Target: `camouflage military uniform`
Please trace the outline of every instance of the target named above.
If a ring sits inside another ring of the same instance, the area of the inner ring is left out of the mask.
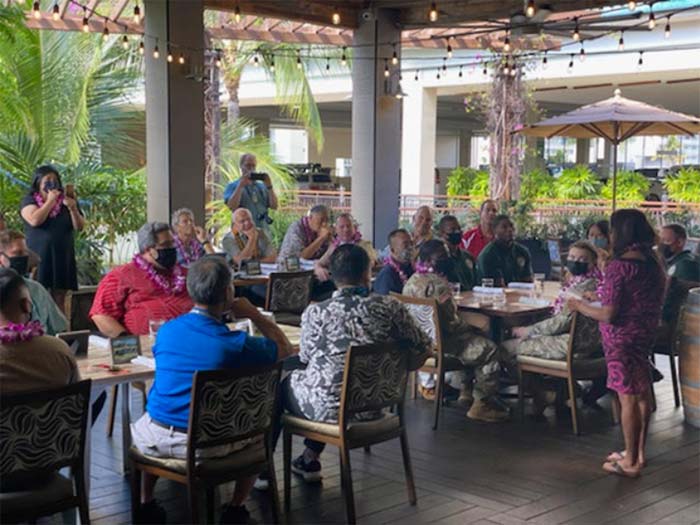
[[[565,305],[558,314],[530,326],[528,336],[523,339],[512,339],[504,342],[503,346],[507,354],[508,368],[511,372],[517,369],[516,361],[517,355],[524,355],[546,359],[559,360],[565,360],[568,351],[569,333],[572,315]],[[596,291],[598,279],[590,277],[568,289],[581,295],[585,292]],[[601,350],[599,338],[590,342],[589,346],[577,349],[577,356],[588,357]]]
[[[434,298],[438,300],[439,321],[443,337],[443,348],[445,353],[455,356],[468,368],[473,370],[475,379],[474,392],[475,399],[486,399],[497,394],[500,367],[498,359],[499,355],[499,347],[492,341],[477,334],[474,328],[465,323],[459,316],[457,307],[451,296],[451,292],[448,282],[443,278],[435,274],[421,274],[415,273],[407,282],[403,290],[404,295],[420,298]]]

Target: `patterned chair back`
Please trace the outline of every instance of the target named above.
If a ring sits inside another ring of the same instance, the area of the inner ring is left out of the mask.
[[[68,466],[81,471],[83,466],[91,381],[87,380],[53,389],[6,395],[0,398],[0,478],[6,479],[12,475],[25,475],[34,472],[50,472]]]
[[[275,313],[280,312],[296,314],[301,314],[308,305],[310,300],[312,281],[314,275],[313,271],[303,271],[301,272],[287,272],[271,273],[269,277],[266,300],[265,310]]]
[[[584,315],[578,312],[574,312],[571,323],[569,345],[568,360],[573,359],[575,354],[585,354],[589,356],[595,351],[602,349],[602,344],[598,321]]]
[[[277,364],[269,367],[250,369],[227,369],[196,372],[193,381],[190,409],[188,453],[188,460],[194,461],[195,450],[226,444],[232,444],[250,438],[264,435],[269,432],[272,426],[280,379],[281,365]]]
[[[417,324],[434,343],[434,348],[439,352],[442,348],[441,333],[437,301],[432,298],[417,298],[396,294],[391,294],[404,304]]]
[[[384,408],[402,404],[404,397],[408,373],[407,360],[407,353],[399,348],[398,343],[382,343],[351,347],[346,357],[343,385],[341,396],[339,423],[343,426],[355,413],[376,411]]]

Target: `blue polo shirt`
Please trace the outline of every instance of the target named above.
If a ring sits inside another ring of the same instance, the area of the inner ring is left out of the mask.
[[[265,219],[268,212],[269,204],[269,193],[264,183],[260,181],[253,181],[253,183],[245,187],[242,192],[239,207],[247,208],[250,211],[256,226],[260,228],[270,229]],[[239,179],[228,184],[225,189],[223,194],[224,202],[227,203],[234,193],[240,183]]]
[[[261,337],[252,337],[241,331],[232,331],[223,323],[211,317],[196,313],[187,313],[164,324],[158,331],[153,351],[156,363],[155,379],[147,400],[147,411],[152,418],[164,424],[185,428],[188,424],[192,382],[194,374],[197,370],[206,370],[262,366],[274,363],[277,358],[277,346],[274,341]]]

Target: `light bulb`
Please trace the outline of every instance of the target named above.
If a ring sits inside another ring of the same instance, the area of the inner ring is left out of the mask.
[[[463,72],[462,67],[460,64],[459,71],[459,75],[458,73],[459,78],[462,78],[463,76]]]
[[[60,17],[60,12],[59,7],[57,3],[54,3],[52,10],[52,17],[54,21],[58,21]]]
[[[296,65],[298,69],[302,69],[303,64],[300,56],[297,56],[297,58]]]
[[[178,63],[182,65],[185,64],[185,58],[183,54],[182,53],[179,55],[178,62]]]
[[[453,50],[451,45],[450,45],[448,40],[447,51],[447,56],[448,58],[452,58],[453,54]]]
[[[239,6],[237,4],[234,9],[234,19],[236,23],[240,23],[241,19],[241,11]]]
[[[255,66],[255,67],[259,67],[260,63],[259,62],[258,54],[254,55],[253,62]]]
[[[83,17],[82,26],[82,30],[84,33],[88,33],[89,31],[89,24],[88,19],[87,17]]]
[[[128,35],[124,35],[122,41],[122,46],[125,50],[128,49],[129,45]]]
[[[330,71],[330,60],[331,59],[327,58],[326,65],[325,69],[327,70],[325,71]]]
[[[670,19],[670,15],[667,19],[667,21],[664,32],[664,35],[666,39],[670,38],[671,34],[671,28]]]
[[[102,40],[105,41],[108,39],[109,35],[109,30],[107,26],[107,25],[106,21],[105,24],[102,35]]]
[[[621,33],[621,35],[618,42],[618,50],[620,51],[624,50],[624,45],[625,47],[624,40],[624,33]]]
[[[215,64],[217,68],[221,68],[223,64],[221,52],[219,51],[217,51],[216,55]]]
[[[141,20],[141,11],[139,6],[138,4],[134,6],[133,15],[133,19],[134,23],[139,24]]]
[[[431,5],[429,13],[429,20],[432,22],[436,22],[438,19],[438,12],[437,7],[435,2],[432,2]]]
[[[506,62],[506,64],[503,69],[503,74],[504,76],[508,76],[510,73],[510,69],[508,64]]]
[[[643,51],[640,51],[639,54],[639,58],[637,64],[637,68],[640,69],[643,67]]]
[[[630,11],[634,11],[636,8],[636,2],[632,0],[627,3],[627,6]]]
[[[394,50],[392,56],[392,63],[393,65],[397,65],[399,61],[398,58],[398,56],[394,45]]]
[[[341,21],[341,18],[339,12],[336,10],[335,10],[332,15],[332,21],[333,25],[339,25]]]
[[[572,53],[570,56],[570,61],[568,65],[567,71],[570,75],[573,71],[574,63],[574,56]]]
[[[546,50],[542,61],[542,67],[543,69],[547,69],[548,63],[547,51]]]
[[[652,30],[656,27],[656,22],[654,13],[650,11],[650,13],[648,23],[648,27],[651,31]]]
[[[445,71],[447,71],[446,60],[446,58],[443,58],[442,70]]]
[[[173,56],[170,50],[168,48],[167,55],[166,59],[168,63],[172,63],[173,61]]]
[[[572,37],[574,41],[578,41],[580,40],[580,36],[578,20],[576,17],[575,22],[575,28]]]
[[[582,46],[579,55],[579,59],[581,62],[585,61],[585,51],[583,47]]]
[[[531,17],[535,15],[536,11],[536,6],[534,0],[529,0],[526,8],[525,13],[527,17]]]
[[[438,68],[436,76],[437,81],[438,79],[439,81],[441,77],[440,73],[440,69]]]
[[[511,51],[511,49],[510,40],[508,35],[506,35],[504,42],[503,51],[507,53]]]
[[[139,54],[143,56],[145,52],[145,46],[143,41],[141,41],[139,45],[138,50]]]
[[[416,70],[414,78],[415,81],[418,81],[419,79],[419,75],[418,70]]]
[[[38,1],[34,1],[32,9],[34,18],[37,19],[41,18],[40,5]]]
[[[346,53],[346,46],[343,46],[342,51],[341,60],[341,64],[344,66],[346,66],[347,62]]]
[[[153,57],[154,59],[158,59],[160,56],[158,45],[155,45],[153,53]]]
[[[389,69],[388,62],[385,58],[384,63],[385,61],[384,72],[384,77],[387,78],[388,78],[390,74]]]

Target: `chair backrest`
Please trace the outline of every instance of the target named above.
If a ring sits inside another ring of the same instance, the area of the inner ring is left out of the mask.
[[[75,291],[71,290],[68,291],[65,298],[65,310],[66,316],[69,322],[70,330],[74,331],[81,330],[96,330],[96,327],[90,318],[89,314],[96,292],[98,286],[87,286]]]
[[[437,300],[433,298],[418,298],[392,293],[391,295],[403,303],[406,307],[418,326],[424,331],[433,342],[435,352],[442,353],[442,337],[439,319],[439,314]]]
[[[87,430],[87,419],[90,396],[91,379],[58,388],[4,395],[0,399],[0,478],[6,479],[16,475],[26,475],[36,472],[50,472],[69,466],[78,472],[82,471]]]
[[[339,422],[343,428],[356,413],[376,411],[396,405],[401,406],[404,398],[408,371],[407,358],[407,352],[394,342],[381,343],[351,347],[346,356],[342,391],[340,405]]]
[[[598,321],[584,315],[579,312],[573,312],[571,321],[569,343],[567,355],[567,361],[571,364],[575,354],[582,354],[591,355],[593,351],[601,348],[601,338]]]
[[[272,426],[280,379],[281,363],[269,367],[242,369],[229,369],[198,371],[194,374],[191,397],[188,436],[188,462],[194,463],[196,450],[227,444],[233,444],[249,438],[267,434]]]
[[[311,288],[313,276],[313,271],[292,272],[279,272],[270,274],[268,283],[265,310],[272,312],[279,312],[301,314],[310,302]]]
[[[687,298],[689,291],[693,288],[700,287],[700,283],[692,281],[681,280],[675,277],[671,277],[665,295],[663,310],[663,317],[664,321],[668,322],[672,329],[675,330],[680,318],[681,309]]]

